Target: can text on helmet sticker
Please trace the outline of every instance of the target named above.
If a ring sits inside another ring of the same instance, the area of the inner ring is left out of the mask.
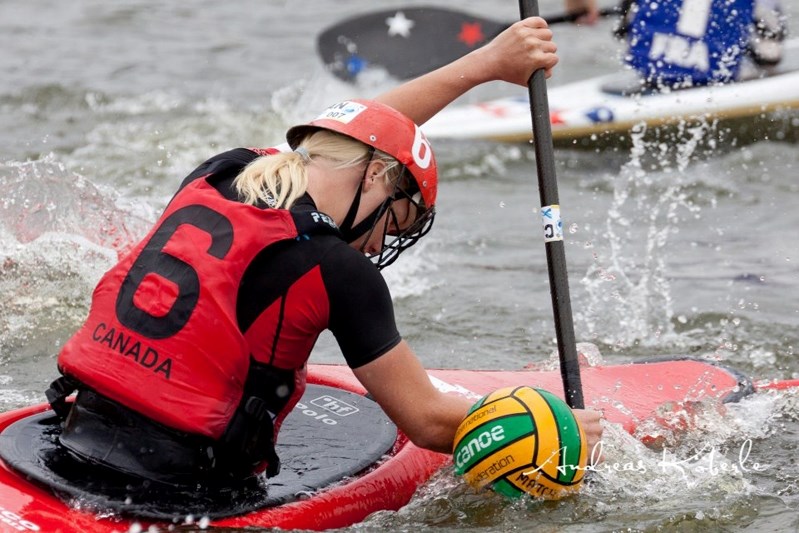
[[[362,112],[367,109],[367,106],[356,102],[348,101],[343,101],[328,108],[315,120],[324,119],[329,119],[336,120],[345,124],[350,122]]]

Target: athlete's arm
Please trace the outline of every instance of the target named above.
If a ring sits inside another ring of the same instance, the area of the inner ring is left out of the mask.
[[[418,359],[406,342],[402,341],[389,352],[367,364],[353,370],[355,375],[381,407],[395,423],[417,446],[444,453],[452,453],[455,432],[475,400],[441,392],[434,387]],[[574,413],[585,434],[590,454],[600,440],[603,432],[600,412],[574,409]],[[601,457],[592,457],[599,462]]]
[[[330,328],[336,337],[343,354],[357,378],[399,428],[418,446],[444,453],[451,453],[455,432],[475,400],[443,393],[436,389],[415,354],[405,341],[401,340],[395,324],[393,306],[387,286],[379,271],[361,254],[343,243],[329,251],[321,267],[330,300]],[[590,446],[594,446],[601,436],[602,430],[597,412],[576,410],[575,413],[585,432]]]
[[[444,453],[452,453],[453,440],[457,428],[464,418],[474,401],[459,396],[444,394],[434,387],[418,359],[404,340],[380,357],[352,371],[367,390],[398,427],[417,446]]]
[[[355,375],[397,426],[418,446],[451,454],[455,431],[473,402],[459,397],[444,395],[434,387],[418,359],[397,331],[390,292],[380,272],[360,253],[343,243],[329,251],[322,265],[322,273],[329,296],[330,306],[330,329],[337,339],[344,356]]]
[[[379,96],[375,99],[400,111],[418,124],[422,124],[454,100],[472,88],[483,83],[499,80],[525,86],[533,72],[543,68],[549,78],[552,69],[558,61],[556,45],[552,41],[552,34],[543,18],[531,17],[514,24],[484,46],[432,72],[405,83]]]

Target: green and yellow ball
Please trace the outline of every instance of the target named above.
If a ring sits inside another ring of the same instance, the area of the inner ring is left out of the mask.
[[[458,428],[454,441],[453,459],[456,473],[464,478],[468,484],[478,490],[488,487],[503,495],[517,497],[527,494],[544,499],[558,499],[578,490],[584,480],[589,452],[584,432],[567,404],[552,393],[527,386],[501,388],[485,396],[474,405]]]

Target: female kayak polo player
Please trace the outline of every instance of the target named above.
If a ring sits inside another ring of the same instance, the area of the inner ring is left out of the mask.
[[[321,331],[330,329],[355,376],[386,413],[417,446],[451,453],[455,431],[472,404],[469,400],[437,391],[413,351],[398,333],[390,294],[380,271],[431,229],[437,192],[437,168],[432,149],[417,126],[473,86],[496,79],[524,85],[535,70],[544,69],[549,74],[557,61],[556,48],[544,19],[533,17],[514,24],[484,47],[436,71],[383,94],[375,100],[351,100],[331,106],[316,119],[288,130],[284,148],[237,148],[212,157],[187,176],[148,235],[100,279],[87,320],[62,349],[58,357],[59,377],[47,392],[54,409],[66,419],[59,443],[81,460],[156,482],[175,485],[232,485],[262,473],[271,476],[280,470],[275,444],[282,421],[304,392],[306,363]],[[602,430],[597,412],[577,411],[591,447],[599,440]],[[77,389],[75,402],[64,400]]]

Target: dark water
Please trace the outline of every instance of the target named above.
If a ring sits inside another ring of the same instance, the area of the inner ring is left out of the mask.
[[[5,410],[44,400],[41,392],[55,375],[55,353],[86,315],[91,289],[122,248],[144,232],[187,172],[211,154],[236,146],[265,146],[281,141],[285,127],[344,97],[373,95],[392,84],[387,80],[364,87],[345,86],[323,71],[314,52],[314,38],[326,25],[375,6],[366,0],[292,2],[4,1],[0,3],[0,183],[0,408]],[[712,357],[757,378],[799,378],[799,241],[797,117],[781,113],[742,131],[711,123],[672,132],[636,131],[619,144],[578,150],[559,147],[556,156],[577,340],[596,344],[609,362],[676,353]],[[401,330],[428,367],[513,368],[548,358],[555,346],[543,244],[539,237],[534,157],[530,146],[446,141],[436,145],[442,173],[439,214],[433,234],[388,271]],[[355,529],[537,531],[795,531],[799,526],[799,470],[796,453],[799,412],[796,395],[769,393],[730,406],[725,417],[708,413],[697,432],[667,436],[668,452],[684,459],[710,447],[732,465],[750,442],[752,460],[764,465],[760,471],[710,473],[706,454],[680,472],[657,469],[660,452],[647,449],[615,428],[608,428],[609,462],[644,464],[637,472],[609,470],[598,475],[581,497],[558,503],[509,503],[491,495],[473,495],[447,470],[427,485],[405,510],[377,515]],[[619,47],[610,36],[611,20],[593,28],[557,27],[562,62],[550,86],[617,69]],[[457,7],[509,21],[518,16],[515,2],[462,2]],[[333,343],[324,336],[312,360],[319,362],[342,362]],[[496,84],[476,89],[467,99],[509,94],[523,89]],[[559,1],[540,2],[544,13],[560,11]]]

